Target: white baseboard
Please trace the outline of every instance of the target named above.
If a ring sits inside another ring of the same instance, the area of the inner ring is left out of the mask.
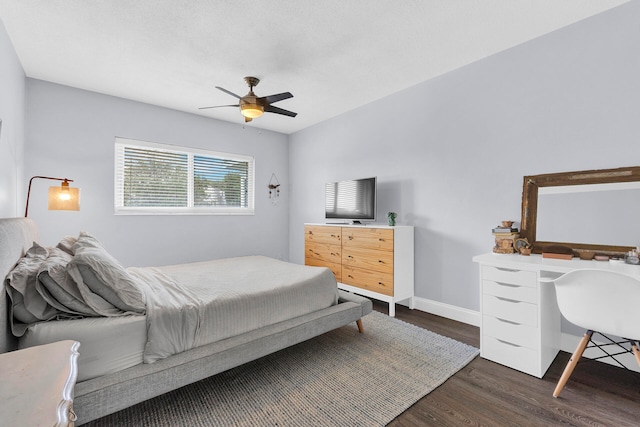
[[[439,302],[419,297],[414,297],[414,308],[422,311],[447,318],[474,326],[480,327],[481,323],[481,317],[480,312],[467,309]]]

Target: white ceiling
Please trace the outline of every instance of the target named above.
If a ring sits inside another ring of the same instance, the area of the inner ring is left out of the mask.
[[[267,113],[249,125],[286,133],[292,133],[337,115],[621,4],[628,0],[303,0],[0,0],[0,17],[10,37],[27,76],[35,78],[232,122],[244,123],[237,108],[198,110],[202,106],[235,104],[238,100],[214,88],[220,86],[241,96],[249,91],[242,78],[251,75],[262,79],[254,91],[259,97],[289,91],[295,97],[273,105],[297,112],[296,119]]]

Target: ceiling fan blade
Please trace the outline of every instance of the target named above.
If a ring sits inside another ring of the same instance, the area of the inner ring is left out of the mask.
[[[266,105],[264,109],[265,112],[269,112],[288,116],[292,117],[296,117],[297,113],[293,112],[280,108],[270,105]]]
[[[292,98],[293,96],[290,92],[286,92],[284,93],[276,94],[260,98],[265,100],[267,104],[271,104],[282,100]]]
[[[216,89],[220,90],[230,95],[239,99],[242,97],[238,95],[223,88],[218,86],[216,86]]]
[[[237,104],[235,105],[223,105],[215,106],[201,107],[198,109],[209,109],[213,108],[228,107],[239,107],[239,105]]]

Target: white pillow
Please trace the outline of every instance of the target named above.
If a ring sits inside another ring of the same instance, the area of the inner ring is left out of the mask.
[[[74,315],[99,316],[98,314],[85,303],[81,294],[78,289],[77,285],[67,271],[67,266],[72,257],[69,253],[57,247],[49,249],[49,253],[46,259],[41,265],[38,272],[38,279],[36,283],[36,289],[45,300],[62,312]]]
[[[38,293],[36,288],[37,274],[40,267],[48,255],[48,250],[34,242],[33,246],[29,249],[24,257],[20,259],[12,271],[7,275],[6,282],[6,290],[11,300],[10,319],[13,334],[20,337],[24,332],[25,325],[19,326],[14,324],[14,320],[27,324],[55,318],[60,312],[56,308],[52,306]]]
[[[135,278],[128,273],[104,248],[96,238],[82,231],[73,247],[74,255],[67,267],[67,271],[75,281],[81,294],[88,305],[100,314],[110,316],[128,313],[144,314],[146,308],[144,295],[137,283]]]

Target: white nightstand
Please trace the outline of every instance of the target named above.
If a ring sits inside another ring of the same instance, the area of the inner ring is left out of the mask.
[[[0,414],[2,414],[2,424],[14,426],[73,426],[76,417],[72,409],[74,388],[77,377],[77,362],[79,342],[68,340],[0,354]]]

